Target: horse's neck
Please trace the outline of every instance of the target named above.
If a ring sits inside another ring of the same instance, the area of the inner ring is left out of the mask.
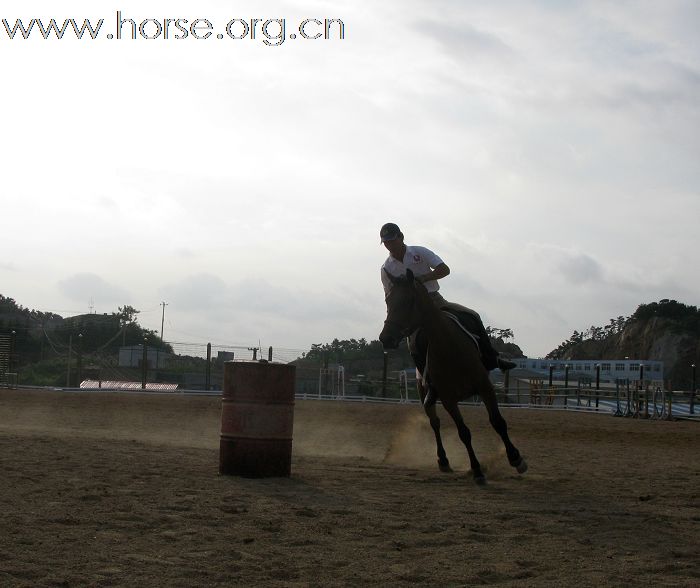
[[[430,297],[424,286],[420,285],[416,289],[416,301],[420,314],[420,325],[429,339],[439,338],[437,336],[444,331],[446,325],[445,318],[442,313]]]

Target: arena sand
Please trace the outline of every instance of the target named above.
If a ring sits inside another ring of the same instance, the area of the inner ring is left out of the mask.
[[[472,431],[477,454],[487,466],[488,486],[479,488],[471,481],[465,453],[448,418],[443,418],[445,443],[456,473],[438,473],[432,433],[419,406],[306,401],[296,403],[292,476],[288,479],[248,479],[218,475],[220,400],[214,397],[0,390],[0,586],[576,586],[700,586],[700,429],[697,423],[626,420],[607,415],[504,409],[512,439],[529,461],[530,471],[521,477],[508,465],[499,439],[489,426],[482,406],[462,409]]]

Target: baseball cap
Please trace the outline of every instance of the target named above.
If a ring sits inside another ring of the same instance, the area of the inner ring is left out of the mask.
[[[401,236],[402,234],[400,229],[397,224],[391,223],[386,223],[381,227],[380,234],[381,242],[393,240]]]

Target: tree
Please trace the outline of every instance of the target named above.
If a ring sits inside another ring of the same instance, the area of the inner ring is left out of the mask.
[[[140,311],[129,305],[126,305],[122,307],[118,307],[118,312],[114,313],[119,317],[120,321],[120,325],[123,327],[133,323],[136,321],[136,315],[140,313]]]

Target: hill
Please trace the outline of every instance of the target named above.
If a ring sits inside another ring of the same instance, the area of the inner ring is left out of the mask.
[[[546,356],[551,359],[576,360],[597,359],[618,359],[626,357],[643,360],[660,360],[664,362],[665,377],[677,388],[689,388],[692,384],[692,365],[700,363],[700,312],[697,307],[684,304],[674,300],[664,299],[658,302],[640,305],[631,316],[612,319],[606,327],[591,327],[583,332],[574,331],[571,337]]]
[[[35,311],[24,307],[11,298],[0,294],[0,339],[6,342],[9,352],[9,360],[4,363],[6,370],[12,372],[22,372],[21,383],[40,385],[62,385],[66,383],[66,365],[68,357],[74,362],[79,358],[86,367],[92,362],[108,367],[115,363],[119,346],[142,344],[146,336],[150,346],[157,347],[165,351],[173,351],[170,346],[161,342],[156,332],[142,328],[137,321],[139,311],[128,305],[118,308],[117,312],[101,314],[87,314],[65,318],[55,313]]]

